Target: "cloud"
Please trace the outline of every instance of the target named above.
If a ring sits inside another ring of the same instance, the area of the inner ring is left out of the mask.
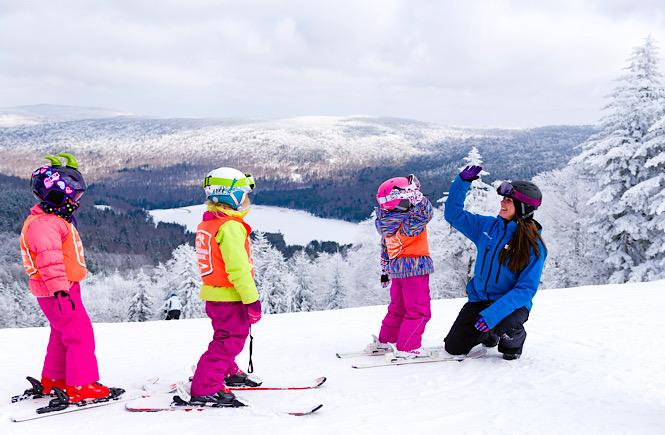
[[[0,5],[0,78],[5,106],[48,103],[103,107],[155,116],[208,116],[389,115],[447,124],[519,126],[596,123],[606,95],[613,87],[632,50],[650,32],[660,44],[665,44],[664,6],[658,1],[545,1],[507,0],[466,2],[425,0],[243,1],[198,0],[66,1],[6,0]]]

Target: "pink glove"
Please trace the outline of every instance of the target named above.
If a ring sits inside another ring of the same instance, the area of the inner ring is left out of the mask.
[[[247,307],[248,316],[250,324],[254,324],[258,322],[261,318],[261,304],[259,300],[258,300],[254,302],[246,305]]]

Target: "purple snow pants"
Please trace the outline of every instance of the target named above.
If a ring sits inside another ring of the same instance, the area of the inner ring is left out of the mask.
[[[51,331],[42,373],[43,377],[54,379],[64,379],[67,386],[78,386],[87,385],[99,380],[98,366],[95,354],[95,343],[92,325],[81,299],[80,285],[75,283],[68,292],[76,307],[71,316],[62,316],[55,297],[39,297],[38,302],[43,312],[50,323]]]
[[[223,388],[225,377],[236,373],[238,369],[235,358],[242,350],[249,333],[249,323],[246,305],[241,302],[222,302],[206,301],[206,313],[211,319],[214,332],[213,337],[206,352],[200,358],[192,381],[191,392],[192,396],[202,396],[214,394]]]
[[[429,274],[404,278],[393,278],[390,291],[391,301],[388,307],[388,312],[383,320],[378,340],[383,343],[396,343],[397,350],[404,351],[418,349],[421,345],[421,340],[426,324],[431,318],[429,283]]]

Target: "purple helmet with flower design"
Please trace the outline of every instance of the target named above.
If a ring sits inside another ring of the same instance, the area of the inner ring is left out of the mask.
[[[56,206],[60,206],[66,203],[68,198],[74,203],[78,203],[81,197],[87,188],[86,183],[82,175],[78,170],[78,165],[75,158],[69,154],[62,153],[55,156],[50,156],[44,157],[51,162],[51,164],[42,166],[33,172],[31,180],[31,186],[34,196],[39,200]],[[57,157],[64,158],[66,161],[64,167]]]

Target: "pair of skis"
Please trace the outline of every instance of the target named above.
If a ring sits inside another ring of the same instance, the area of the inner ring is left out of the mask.
[[[111,396],[99,399],[89,399],[79,402],[69,403],[65,393],[60,398],[58,392],[43,395],[43,388],[37,379],[27,377],[32,387],[20,395],[12,397],[11,407],[21,407],[9,418],[15,422],[19,422],[37,419],[119,403],[125,403],[125,408],[130,411],[137,412],[184,411],[207,411],[220,408],[213,406],[174,405],[172,401],[173,396],[170,390],[152,393],[147,391],[153,389],[159,378],[153,378],[146,381],[142,386],[140,392],[127,393],[114,388]],[[253,390],[266,391],[289,390],[302,390],[318,388],[325,383],[326,377],[320,377],[309,383],[280,386],[235,387],[231,390]],[[299,410],[286,411],[285,414],[299,416],[311,414],[322,408],[323,404],[316,404]],[[241,400],[242,406],[253,406],[248,402]]]
[[[432,362],[455,361],[460,361],[479,358],[485,355],[487,351],[483,346],[467,354],[459,355],[451,355],[446,352],[443,346],[437,346],[425,348],[431,355],[426,357],[406,358],[400,358],[395,356],[397,350],[393,344],[389,344],[390,349],[382,350],[375,349],[371,351],[366,350],[351,352],[337,353],[336,356],[343,359],[367,356],[384,356],[382,358],[370,363],[361,363],[352,365],[352,368],[359,369],[389,366],[400,365],[416,364]],[[378,339],[373,335],[374,343],[378,342]]]

